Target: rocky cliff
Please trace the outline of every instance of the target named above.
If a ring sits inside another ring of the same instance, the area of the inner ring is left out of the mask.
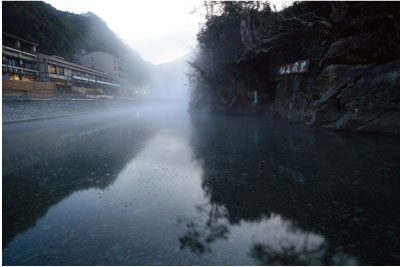
[[[231,113],[254,113],[275,116],[293,123],[301,123],[340,130],[349,130],[371,132],[400,133],[400,2],[303,2],[297,3],[279,12],[274,12],[268,4],[262,6],[258,3],[236,3],[220,2],[218,7],[220,11],[218,15],[208,13],[208,19],[198,36],[200,51],[197,59],[193,63],[192,82],[193,88],[191,106],[193,112],[204,111]],[[307,72],[298,72],[299,64],[307,60]]]

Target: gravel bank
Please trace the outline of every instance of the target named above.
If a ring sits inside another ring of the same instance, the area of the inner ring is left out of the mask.
[[[25,100],[3,99],[2,102],[2,118],[4,123],[5,122],[37,118],[57,116],[68,115],[87,112],[96,112],[105,111],[105,110],[131,106],[136,104],[136,102],[129,100],[106,100],[102,99],[96,100],[33,100],[29,99]]]

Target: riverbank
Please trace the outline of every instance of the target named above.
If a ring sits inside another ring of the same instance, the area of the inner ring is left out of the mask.
[[[6,122],[44,118],[70,115],[93,112],[98,112],[120,108],[128,108],[138,103],[138,100],[124,99],[55,99],[57,98],[49,99],[43,99],[25,98],[21,99],[13,98],[2,98],[2,119],[3,123]]]

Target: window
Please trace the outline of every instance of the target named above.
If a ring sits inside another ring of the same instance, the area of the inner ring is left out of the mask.
[[[38,69],[36,67],[36,63],[32,62],[24,61],[24,68],[34,70]]]
[[[19,67],[19,60],[14,58],[6,58],[7,60],[7,65],[10,66]]]
[[[20,77],[19,76],[14,74],[10,74],[10,76],[9,74],[10,80],[20,80]]]
[[[57,74],[60,75],[64,75],[64,68],[60,67],[57,67]]]
[[[80,72],[76,71],[72,71],[72,76],[76,76],[80,77]]]
[[[56,66],[52,65],[50,65],[50,73],[54,73],[55,75],[56,71]]]

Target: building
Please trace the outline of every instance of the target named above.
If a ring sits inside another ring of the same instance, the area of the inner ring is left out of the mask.
[[[39,45],[29,41],[20,38],[13,35],[2,32],[2,75],[3,79],[14,80],[19,80],[30,81],[37,80],[39,76],[38,67],[38,59]]]
[[[39,53],[38,55],[39,61],[40,80],[43,81],[56,83],[60,87],[65,86],[69,86],[73,88],[99,89],[98,92],[106,94],[114,94],[120,86],[119,79],[112,75],[89,67],[76,64],[57,56],[51,56]],[[81,92],[85,92],[85,90],[80,90]]]
[[[11,80],[34,81],[50,82],[56,84],[58,89],[78,91],[84,94],[88,93],[113,95],[121,92],[119,89],[127,84],[127,68],[125,64],[113,55],[102,52],[93,52],[87,53],[83,50],[78,58],[82,61],[81,65],[70,62],[61,57],[55,56],[51,56],[39,53],[39,45],[4,32],[2,35],[2,71],[3,79]]]
[[[96,69],[111,75],[120,80],[121,84],[126,85],[128,82],[128,72],[127,63],[119,58],[111,54],[99,51],[95,51],[87,53],[83,50],[81,50],[80,53],[74,55],[75,59],[78,64],[87,66],[91,68]]]

